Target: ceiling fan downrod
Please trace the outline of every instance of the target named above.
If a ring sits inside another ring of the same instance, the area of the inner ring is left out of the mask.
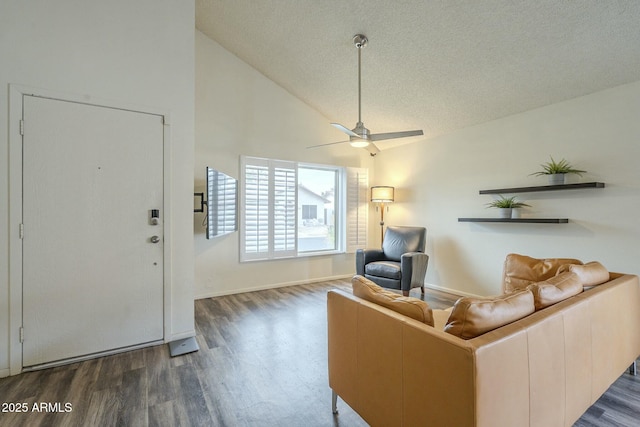
[[[362,48],[366,47],[368,40],[366,36],[361,34],[356,34],[353,38],[353,42],[355,46],[358,50],[358,123],[356,127],[364,127],[362,123],[361,116],[361,52]]]

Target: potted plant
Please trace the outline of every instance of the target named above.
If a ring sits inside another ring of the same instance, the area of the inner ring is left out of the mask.
[[[580,176],[587,171],[576,169],[566,160],[564,158],[557,162],[550,156],[551,161],[541,164],[542,170],[531,174],[537,176],[548,175],[549,185],[561,185],[565,183],[566,174],[575,174]]]
[[[493,201],[487,204],[487,207],[498,208],[501,218],[515,218],[520,216],[518,215],[514,215],[515,211],[513,210],[523,207],[529,207],[530,205],[517,201],[515,196],[509,197],[505,197],[500,194],[500,198]]]

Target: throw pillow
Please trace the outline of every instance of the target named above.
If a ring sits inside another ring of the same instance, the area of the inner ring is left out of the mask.
[[[583,287],[591,287],[599,285],[610,280],[610,276],[608,270],[603,265],[596,261],[592,261],[583,265],[564,265],[559,268],[558,273],[559,274],[566,272],[571,272],[577,275]]]
[[[564,264],[582,264],[582,262],[576,259],[566,258],[559,258],[539,259],[517,254],[509,254],[506,258],[503,271],[503,291],[506,293],[522,289],[526,289],[527,286],[535,282],[546,280],[556,275],[557,270]]]
[[[352,278],[353,295],[392,310],[399,313],[424,323],[430,326],[434,326],[434,321],[431,308],[426,302],[416,298],[410,297],[405,297],[388,290],[384,289],[365,277],[357,275]]]
[[[534,299],[535,309],[539,310],[552,305],[569,298],[582,292],[583,288],[582,282],[577,274],[568,271],[559,274],[545,281],[542,281],[529,285],[528,289],[533,293]]]
[[[450,316],[445,327],[444,331],[464,339],[470,339],[513,322],[527,316],[535,311],[533,294],[528,289],[516,292],[488,298],[473,298],[465,297],[458,299],[454,305]]]

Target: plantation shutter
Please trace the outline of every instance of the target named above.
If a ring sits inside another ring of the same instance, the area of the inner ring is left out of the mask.
[[[275,161],[271,161],[273,173],[273,228],[273,240],[272,257],[275,258],[295,256],[297,252],[297,165],[293,162]]]
[[[256,259],[264,259],[268,257],[269,241],[269,163],[267,159],[248,158],[242,157],[242,170],[241,213],[242,218],[240,230],[241,244],[241,261]]]
[[[353,253],[359,248],[367,248],[367,242],[368,204],[367,196],[368,188],[368,170],[364,168],[347,168],[346,173],[347,178],[346,193],[346,252]]]
[[[290,162],[248,157],[241,157],[241,167],[243,181],[241,195],[241,212],[242,218],[240,234],[241,240],[240,261],[258,260],[296,256],[297,246],[296,232],[297,194],[297,170],[296,163]]]

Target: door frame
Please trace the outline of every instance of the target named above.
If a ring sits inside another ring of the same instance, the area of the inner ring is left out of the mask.
[[[20,126],[23,115],[23,96],[27,95],[44,98],[136,112],[161,116],[163,120],[163,274],[163,342],[167,342],[170,336],[172,275],[171,270],[171,165],[169,153],[171,153],[170,128],[170,113],[163,109],[102,99],[87,95],[82,96],[20,85],[9,84],[9,247],[9,375],[16,375],[23,371],[23,352],[21,340],[21,332],[23,324],[23,302],[22,298],[23,288],[23,247],[19,229],[23,219],[23,144]],[[131,348],[109,351],[99,354],[104,355],[130,350]],[[96,357],[96,355],[72,359],[76,361]],[[151,343],[135,348],[155,344]]]

